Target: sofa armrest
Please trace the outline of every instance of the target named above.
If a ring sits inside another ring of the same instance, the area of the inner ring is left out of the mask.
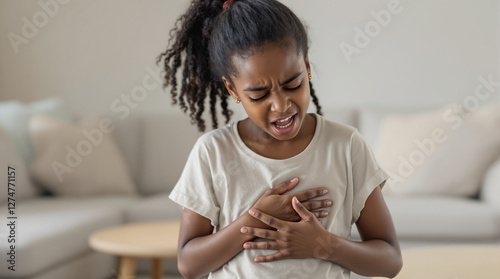
[[[480,199],[488,203],[496,206],[500,209],[500,157],[488,169],[484,178],[482,188],[480,194]]]

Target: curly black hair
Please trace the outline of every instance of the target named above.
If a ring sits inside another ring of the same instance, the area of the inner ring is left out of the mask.
[[[189,108],[192,123],[197,125],[200,132],[205,131],[205,122],[202,118],[205,107],[205,100],[209,95],[210,111],[214,130],[218,127],[216,103],[218,98],[227,124],[233,112],[228,109],[227,99],[229,95],[220,77],[224,76],[232,83],[231,76],[237,77],[238,73],[230,58],[234,55],[245,56],[251,55],[252,51],[268,43],[282,43],[292,40],[297,50],[298,54],[302,53],[305,59],[309,47],[307,33],[302,23],[290,9],[276,0],[240,0],[232,2],[226,9],[222,9],[225,0],[193,0],[185,14],[178,18],[174,27],[169,33],[169,48],[157,57],[158,65],[163,59],[164,75],[163,89],[171,86],[172,105],[178,104],[186,114]],[[317,109],[317,113],[321,115],[321,107],[311,83],[309,81],[311,97]],[[182,67],[181,88],[178,92],[177,72]]]

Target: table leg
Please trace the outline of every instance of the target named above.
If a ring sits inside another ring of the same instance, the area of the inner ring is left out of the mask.
[[[154,258],[153,261],[152,278],[155,279],[161,279],[163,275],[162,264],[162,259],[160,258]]]
[[[120,264],[120,268],[118,276],[119,279],[135,279],[136,267],[136,260],[134,257],[130,257],[122,256]]]

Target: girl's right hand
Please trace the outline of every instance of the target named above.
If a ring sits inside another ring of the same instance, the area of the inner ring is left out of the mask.
[[[278,186],[268,190],[262,195],[252,208],[257,209],[279,219],[287,221],[300,221],[301,219],[297,212],[293,209],[291,200],[295,196],[301,202],[303,206],[311,212],[318,218],[326,217],[329,213],[325,210],[318,210],[318,209],[332,206],[332,201],[327,199],[310,201],[311,199],[328,194],[328,189],[323,187],[307,190],[292,194],[283,194],[286,192],[294,188],[298,183],[298,178],[295,178],[290,181],[284,182],[279,185]]]

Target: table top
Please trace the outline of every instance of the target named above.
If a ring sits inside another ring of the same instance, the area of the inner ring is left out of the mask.
[[[176,258],[177,254],[177,248],[180,226],[180,221],[166,221],[164,222],[151,222],[126,224],[114,227],[103,229],[93,233],[89,237],[89,243],[90,247],[97,251],[113,255],[150,258]]]
[[[500,245],[448,245],[446,246],[436,246],[412,248],[402,250],[403,260],[403,267],[400,273],[394,278],[401,279],[418,279],[422,278],[431,279],[441,279],[448,278],[453,279],[457,278],[464,279],[473,279],[480,278],[484,279],[495,278],[500,278]]]

